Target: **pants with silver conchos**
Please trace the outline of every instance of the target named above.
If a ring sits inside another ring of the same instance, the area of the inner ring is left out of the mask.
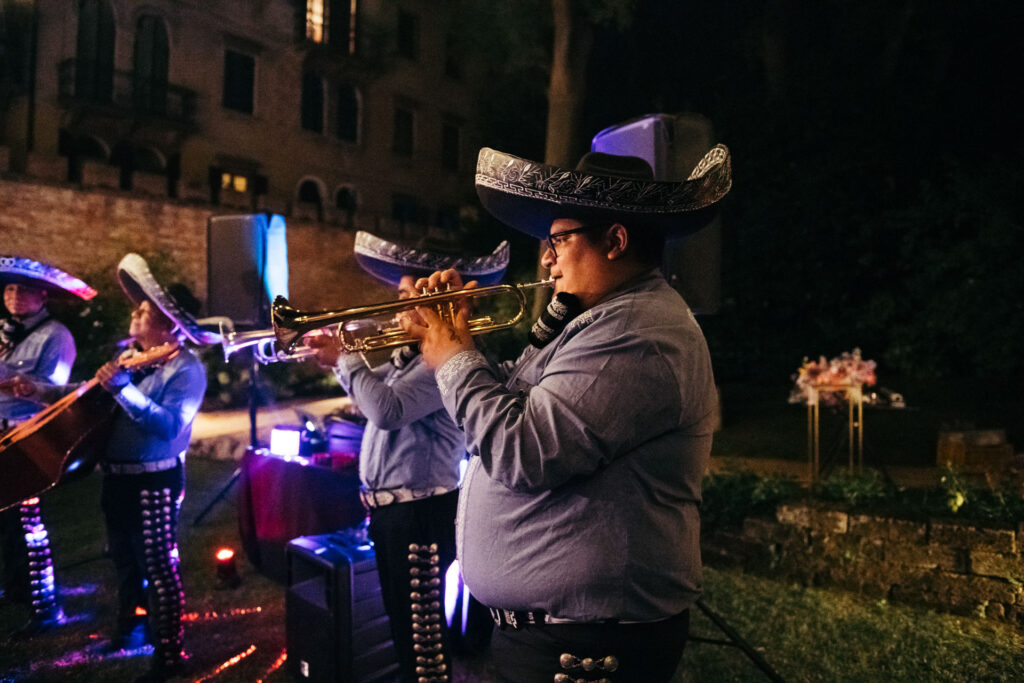
[[[0,513],[0,529],[2,527],[4,572],[3,580],[5,593],[11,601],[30,602],[33,620],[45,622],[57,619],[60,614],[57,598],[52,556],[50,548],[48,532],[43,520],[41,501],[36,497],[27,500]]]
[[[129,629],[143,609],[147,615],[154,651],[154,665],[158,667],[176,664],[182,657],[184,595],[179,570],[179,561],[176,537],[178,518],[184,491],[184,468],[180,464],[172,469],[153,473],[131,474],[105,474],[103,483],[102,503],[106,524],[110,554],[115,566],[118,592],[118,631]]]
[[[662,621],[637,624],[599,623],[545,624],[520,624],[518,629],[505,624],[492,633],[492,650],[494,661],[503,682],[516,683],[527,681],[553,681],[557,683],[577,683],[585,681],[599,681],[603,683],[669,683],[680,662],[689,631],[689,609],[679,615]]]
[[[454,522],[457,505],[458,491],[419,500],[389,505],[370,510],[369,534],[374,543],[384,605],[389,617],[392,637],[398,657],[403,680],[421,683],[451,681],[452,668],[449,638],[444,609],[444,574],[455,558]]]

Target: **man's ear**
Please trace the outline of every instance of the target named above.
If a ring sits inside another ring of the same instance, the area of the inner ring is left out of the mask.
[[[611,261],[617,260],[624,257],[629,245],[629,237],[627,229],[621,223],[614,223],[605,235],[608,242],[607,258]]]

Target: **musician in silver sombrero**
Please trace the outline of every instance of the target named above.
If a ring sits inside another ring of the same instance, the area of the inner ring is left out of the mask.
[[[167,362],[145,373],[128,373],[116,363],[107,363],[95,374],[101,385],[112,394],[120,409],[115,416],[111,437],[100,460],[104,475],[101,502],[106,523],[109,552],[115,566],[118,588],[118,627],[113,646],[135,646],[142,636],[154,645],[151,669],[138,681],[161,681],[181,673],[185,667],[182,618],[185,598],[180,575],[176,537],[179,514],[184,495],[184,462],[194,419],[202,402],[207,383],[204,365],[185,344],[219,343],[220,335],[203,330],[195,319],[202,305],[185,285],[175,283],[165,288],[154,278],[145,260],[138,254],[126,254],[117,266],[117,280],[134,306],[128,330],[138,350],[144,353],[167,344],[178,351]]]
[[[466,435],[471,456],[461,494],[457,519],[458,557],[470,592],[491,608],[497,624],[491,646],[500,674],[508,681],[669,681],[678,665],[688,633],[689,608],[700,595],[699,506],[701,481],[710,453],[716,395],[708,349],[700,329],[682,298],[668,285],[658,268],[665,237],[692,233],[707,223],[731,185],[729,150],[719,145],[710,151],[685,181],[670,183],[653,181],[650,167],[639,158],[590,153],[573,169],[554,168],[487,149],[481,150],[475,184],[486,210],[512,227],[547,241],[542,263],[554,279],[556,303],[545,329],[511,366],[495,367],[478,352],[461,316],[452,325],[425,309],[422,324],[408,320],[406,330],[420,339],[421,353],[435,371],[444,406]],[[416,286],[462,285],[456,273],[435,273]]]
[[[452,681],[452,660],[445,614],[445,575],[455,556],[455,517],[460,463],[465,457],[465,439],[443,408],[434,376],[413,346],[394,349],[390,361],[371,370],[358,355],[343,355],[335,337],[311,336],[306,342],[317,351],[318,362],[333,369],[337,379],[367,419],[359,460],[362,499],[370,514],[369,534],[374,543],[381,588],[403,681]],[[366,271],[398,289],[399,298],[415,297],[414,279],[440,268],[457,268],[469,278],[493,284],[500,280],[508,264],[508,244],[503,242],[488,256],[474,258],[437,253],[399,245],[362,231],[356,238],[356,259]]]
[[[49,314],[48,301],[55,298],[90,299],[97,293],[82,281],[58,268],[27,257],[0,255],[0,286],[3,292],[3,316],[0,320],[0,382],[16,376],[51,386],[63,386],[67,381],[77,353],[74,340],[68,328]],[[28,637],[62,623],[63,615],[58,604],[52,558],[40,498],[34,498],[0,513],[0,535],[4,567],[2,593],[8,600],[28,602],[32,608],[30,622],[18,632]],[[23,397],[0,392],[0,433],[26,420],[39,411],[41,404]]]

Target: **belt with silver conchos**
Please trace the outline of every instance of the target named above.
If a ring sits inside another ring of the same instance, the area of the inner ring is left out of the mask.
[[[542,610],[533,610],[529,611],[488,608],[492,618],[498,627],[510,627],[515,630],[530,625],[583,624],[605,624],[634,625],[652,623],[665,620],[666,618],[647,621],[640,621],[609,619],[586,622],[572,619],[554,617]]]
[[[458,489],[440,486],[426,489],[395,488],[391,489],[371,489],[361,488],[360,497],[363,504],[367,509],[374,509],[394,504],[419,500],[448,493]]]
[[[115,463],[105,462],[101,464],[102,470],[109,474],[139,474],[159,472],[172,469],[178,465],[181,461],[180,456],[173,456],[159,460],[136,463]]]

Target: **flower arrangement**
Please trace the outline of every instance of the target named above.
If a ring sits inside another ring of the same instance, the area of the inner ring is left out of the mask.
[[[821,395],[822,402],[831,405],[838,405],[840,401],[838,394],[843,392],[834,388],[841,387],[859,387],[865,385],[871,386],[877,382],[875,372],[876,362],[862,359],[860,348],[856,348],[851,352],[844,352],[839,356],[827,361],[823,355],[816,362],[805,358],[797,373],[793,377],[795,385],[789,399],[791,403],[806,403],[813,393],[825,388],[830,389]]]

